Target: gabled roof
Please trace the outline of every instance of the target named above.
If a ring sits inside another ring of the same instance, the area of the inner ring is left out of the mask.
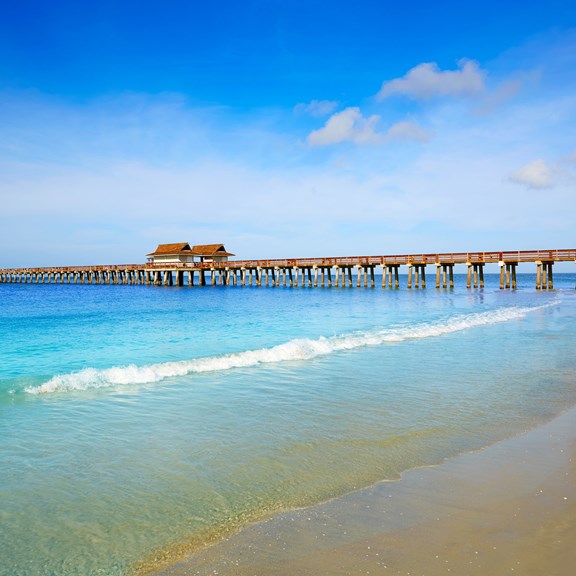
[[[166,255],[193,254],[193,253],[190,247],[189,243],[173,243],[171,244],[159,244],[155,251],[151,253],[147,254],[147,256]]]
[[[223,244],[209,244],[207,245],[196,245],[191,248],[192,253],[197,256],[234,256],[234,254],[227,252]]]

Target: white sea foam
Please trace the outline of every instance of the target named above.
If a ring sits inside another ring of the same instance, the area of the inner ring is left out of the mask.
[[[356,332],[330,337],[321,337],[317,339],[295,339],[273,347],[244,351],[230,354],[140,366],[132,365],[101,369],[89,368],[76,372],[55,376],[43,384],[26,388],[26,392],[33,394],[42,394],[153,383],[169,378],[197,373],[213,372],[280,362],[306,360],[340,351],[413,339],[435,337],[476,327],[523,318],[528,313],[547,306],[540,307],[518,307],[504,308],[486,312],[457,316],[440,321],[418,324],[406,327],[378,329],[366,332]]]

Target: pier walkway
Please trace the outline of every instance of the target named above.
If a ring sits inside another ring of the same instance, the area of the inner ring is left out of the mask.
[[[454,288],[454,266],[458,264],[467,266],[466,287],[484,288],[484,269],[487,264],[495,264],[500,270],[500,288],[516,288],[516,270],[519,263],[532,263],[536,265],[536,289],[553,289],[553,263],[565,261],[576,261],[576,249],[551,250],[425,254],[260,260],[237,260],[221,262],[197,262],[191,263],[110,265],[0,269],[0,283],[70,283],[93,284],[140,284],[162,286],[224,285],[229,286],[265,286],[352,287],[376,287],[376,270],[381,271],[381,287],[391,289],[400,287],[400,267],[407,267],[407,288],[426,288],[426,266],[435,267],[435,287]]]

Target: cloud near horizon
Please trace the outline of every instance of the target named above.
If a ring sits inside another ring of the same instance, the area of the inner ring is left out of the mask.
[[[463,59],[458,62],[458,70],[440,70],[436,62],[421,63],[409,70],[403,77],[384,82],[376,97],[379,102],[392,95],[403,95],[418,100],[424,100],[444,96],[470,96],[485,92],[485,71],[481,70],[477,62],[471,60]]]

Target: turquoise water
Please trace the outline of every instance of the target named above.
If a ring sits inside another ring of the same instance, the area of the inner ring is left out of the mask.
[[[88,285],[0,285],[0,575],[123,575],[158,556],[170,555],[248,522],[286,508],[311,504],[384,479],[395,479],[405,469],[439,462],[449,456],[481,447],[535,426],[576,403],[576,275],[556,275],[554,292],[535,292],[533,275],[520,276],[518,291],[499,291],[496,277],[488,276],[485,290],[466,290],[460,277],[455,291],[339,288],[161,287]]]

